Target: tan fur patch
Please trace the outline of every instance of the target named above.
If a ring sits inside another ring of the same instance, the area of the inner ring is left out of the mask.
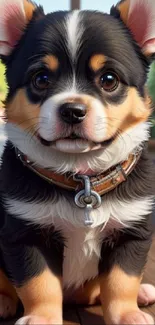
[[[100,277],[101,294],[102,310],[103,308],[104,318],[107,324],[110,324],[116,315],[120,316],[126,312],[137,309],[137,300],[140,284],[142,279],[142,275],[140,276],[131,276],[125,273],[119,266],[115,266],[110,273],[108,273]]]
[[[24,0],[24,8],[27,20],[28,21],[30,21],[32,18],[35,8],[36,8],[35,5],[30,2],[29,2],[26,0]]]
[[[66,293],[65,291],[65,298],[66,296],[65,302],[68,303],[73,303],[87,305],[92,305],[99,304],[100,302],[100,286],[99,279],[98,277],[94,279],[87,282],[83,285],[73,292],[71,288],[71,293],[69,288],[67,291]]]
[[[145,100],[142,99],[139,95],[135,88],[129,88],[127,97],[123,103],[119,105],[114,105],[108,104],[107,107],[106,111],[108,124],[107,137],[108,138],[110,138],[118,132],[121,133],[132,127],[133,127],[141,122],[146,121],[151,114],[151,103],[150,99],[147,94]]]
[[[106,58],[103,54],[97,54],[93,56],[92,56],[89,63],[90,68],[95,72],[96,72],[103,68],[105,64],[107,59]]]
[[[29,281],[19,288],[16,288],[18,295],[22,302],[24,307],[25,315],[29,315],[30,314],[39,316],[52,317],[53,313],[62,312],[62,279],[55,276],[49,269],[45,269],[41,274],[29,280]]]
[[[47,55],[47,56],[43,58],[43,61],[47,66],[50,70],[55,71],[58,69],[59,65],[59,63],[58,58],[53,55]]]
[[[146,121],[152,112],[151,105],[151,100],[146,91],[145,99],[141,98],[135,88],[129,88],[127,96],[125,100],[121,104],[117,105],[107,104],[107,106],[103,106],[104,114],[106,114],[107,120],[107,134],[106,139],[110,138],[118,133],[122,133],[140,123]],[[88,95],[84,95],[82,96],[78,95],[74,97],[68,97],[67,102],[81,103],[86,105],[88,113],[92,110],[93,102],[94,98]]]
[[[127,24],[128,16],[129,8],[130,4],[130,0],[124,0],[123,2],[118,5],[118,8],[120,12],[120,15],[124,23]]]
[[[9,281],[7,277],[5,275],[1,269],[0,271],[0,294],[3,294],[11,298],[12,298],[12,299],[15,303],[16,305],[18,301],[18,299],[15,289]]]
[[[28,99],[24,89],[20,89],[16,94],[12,101],[6,104],[6,116],[9,122],[14,123],[23,129],[31,132],[32,133],[36,132],[36,127],[38,123],[39,113],[40,113],[40,109],[39,105],[37,105],[30,103]]]
[[[142,122],[146,121],[152,112],[151,107],[151,101],[149,97],[146,92],[145,99],[141,98],[135,88],[129,88],[128,93],[126,98],[120,105],[116,105],[108,104],[105,106],[103,106],[104,114],[106,114],[107,120],[107,129],[106,140],[117,134],[121,134],[127,130],[137,125]],[[16,94],[12,101],[7,104],[6,114],[9,122],[14,123],[20,127],[28,132],[35,133],[38,124],[40,111],[40,106],[35,104],[30,103],[28,99],[24,89],[20,89]],[[91,111],[94,99],[93,97],[86,95],[79,95],[72,97],[68,97],[67,102],[81,103],[86,105],[88,113]]]

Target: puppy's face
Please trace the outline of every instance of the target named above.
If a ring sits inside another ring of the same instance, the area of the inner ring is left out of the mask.
[[[124,147],[129,146],[125,139],[130,138],[130,148],[125,148],[126,155],[137,146],[137,133],[142,132],[138,145],[146,139],[146,122],[150,114],[149,100],[145,88],[147,73],[148,63],[139,46],[135,43],[127,29],[119,18],[117,9],[113,10],[113,16],[95,12],[60,12],[44,15],[40,8],[31,8],[29,21],[24,32],[13,51],[5,60],[7,68],[7,76],[9,91],[6,103],[7,125],[7,130],[12,142],[16,145],[32,159],[43,166],[62,171],[88,172],[88,169],[99,171],[106,165],[108,153],[116,153],[112,160],[121,160],[122,156],[118,157],[117,147],[120,141]],[[112,155],[108,161],[110,167]]]

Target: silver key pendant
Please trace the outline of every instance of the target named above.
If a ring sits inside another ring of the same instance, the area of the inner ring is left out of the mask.
[[[85,217],[84,222],[85,226],[92,226],[93,224],[93,220],[91,216],[91,211],[101,206],[101,199],[100,195],[96,192],[91,190],[91,186],[89,177],[84,175],[75,175],[77,176],[73,178],[77,181],[82,181],[84,184],[84,189],[77,193],[75,197],[75,204],[79,207],[84,209],[85,213]]]
[[[85,208],[85,218],[84,222],[86,226],[91,226],[93,223],[93,219],[92,221],[91,214],[92,208],[93,208],[91,204],[87,204]]]

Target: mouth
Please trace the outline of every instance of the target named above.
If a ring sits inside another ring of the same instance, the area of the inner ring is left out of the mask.
[[[54,141],[48,141],[44,139],[39,135],[37,137],[43,146],[50,147],[56,150],[66,153],[83,153],[107,148],[110,144],[114,141],[115,137],[111,137],[111,138],[105,141],[99,143],[88,140],[88,139],[77,136],[75,133],[73,133],[68,137],[64,138],[60,138]]]

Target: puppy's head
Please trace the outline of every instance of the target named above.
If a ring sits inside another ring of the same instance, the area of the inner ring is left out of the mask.
[[[45,15],[42,9],[25,0],[1,0],[0,9],[0,53],[6,66],[6,73],[9,91],[6,103],[7,128],[8,135],[12,143],[39,165],[63,172],[69,171],[87,173],[91,171],[99,172],[127,158],[128,154],[148,139],[148,126],[146,122],[151,112],[150,103],[145,86],[150,58],[155,52],[155,0],[123,0],[117,6],[112,8],[110,15],[91,11],[58,12]]]

